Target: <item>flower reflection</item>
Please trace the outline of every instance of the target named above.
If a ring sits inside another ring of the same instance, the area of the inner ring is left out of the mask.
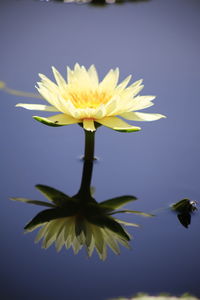
[[[119,69],[111,69],[100,83],[94,64],[88,70],[83,66],[75,64],[74,69],[67,68],[67,82],[58,71],[54,67],[52,68],[56,84],[50,80],[43,74],[39,74],[41,80],[38,84],[37,89],[40,94],[50,105],[20,103],[16,105],[25,109],[51,112],[57,112],[60,113],[46,118],[34,115],[34,119],[49,126],[61,126],[78,123],[82,125],[85,130],[90,131],[96,131],[95,123],[105,126],[117,131],[128,132],[139,131],[140,127],[134,126],[129,124],[123,120],[140,121],[153,121],[165,117],[163,114],[142,113],[138,111],[152,106],[155,96],[141,96],[137,94],[143,89],[142,80],[138,80],[131,85],[127,87],[131,77],[130,75],[118,85]]]
[[[76,255],[81,248],[85,247],[89,257],[96,250],[101,260],[105,260],[107,253],[107,246],[109,246],[114,253],[120,254],[120,244],[128,248],[131,237],[123,226],[134,226],[138,227],[138,224],[126,222],[113,216],[118,213],[128,213],[139,214],[145,216],[152,216],[139,211],[127,210],[121,210],[122,207],[129,202],[136,200],[136,197],[129,195],[122,196],[110,199],[99,203],[94,199],[90,185],[92,175],[93,161],[86,156],[84,162],[81,185],[78,193],[71,197],[51,187],[43,185],[37,185],[36,187],[49,201],[47,202],[35,200],[31,200],[24,198],[10,198],[14,200],[47,207],[49,208],[40,212],[25,226],[25,230],[29,232],[41,227],[36,238],[36,242],[42,240],[42,247],[47,248],[54,243],[59,252],[64,245],[67,249],[72,247]]]
[[[120,249],[119,244],[129,248],[129,242],[131,237],[124,227],[125,226],[139,226],[138,224],[126,222],[112,216],[118,213],[133,213],[148,216],[152,215],[138,211],[126,210],[117,210],[129,202],[137,199],[133,196],[122,196],[107,200],[100,203],[97,203],[93,197],[88,195],[85,198],[81,191],[74,196],[70,197],[55,189],[44,185],[38,185],[35,187],[48,198],[49,202],[40,201],[23,198],[12,198],[12,200],[48,207],[48,209],[44,210],[36,215],[25,227],[25,232],[30,232],[40,227],[41,227],[35,239],[36,243],[42,239],[42,248],[49,248],[54,242],[57,252],[61,250],[64,245],[67,249],[72,247],[76,255],[81,248],[85,247],[88,255],[91,256],[95,248],[101,260],[105,260],[107,255],[107,245],[116,254],[120,254]]]

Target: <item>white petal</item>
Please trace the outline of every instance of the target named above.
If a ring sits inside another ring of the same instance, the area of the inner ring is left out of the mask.
[[[132,76],[130,75],[124,79],[116,88],[116,91],[120,91],[124,89],[124,87],[125,89],[131,79]]]
[[[61,105],[62,106],[58,97],[57,87],[56,85],[56,89],[49,89],[49,87],[46,87],[41,84],[43,83],[38,83],[38,87],[36,86],[37,89],[41,96],[52,105],[56,107],[60,110]]]
[[[118,96],[113,97],[105,106],[106,110],[106,115],[112,115],[114,114],[117,109],[118,111],[119,105],[118,105],[120,102],[120,97]]]
[[[157,120],[161,118],[167,118],[164,115],[160,114],[145,113],[135,112],[126,112],[128,113],[124,113],[120,115],[122,117],[128,120],[139,121],[153,121]]]
[[[102,82],[99,84],[99,88],[102,90],[106,89],[107,90],[113,90],[116,86],[118,81],[119,75],[119,70],[117,67],[116,70],[111,69],[108,73],[104,78]]]
[[[94,118],[96,119],[100,119],[104,117],[107,113],[107,110],[105,109],[105,105],[101,105],[100,107],[95,110],[94,114]]]
[[[79,64],[77,62],[74,67],[74,71],[79,72],[81,68]]]
[[[130,87],[130,88],[138,86],[142,84],[143,80],[144,79],[142,79],[135,81]]]
[[[19,103],[15,106],[18,107],[22,107],[29,110],[47,111],[50,112],[59,112],[59,111],[56,107],[52,106],[45,105],[35,104],[31,104]]]
[[[91,65],[89,69],[88,68],[88,73],[90,77],[90,78],[95,85],[96,86],[97,86],[99,82],[98,75],[98,74],[94,65]]]
[[[60,101],[63,101],[63,103],[61,108],[63,113],[68,114],[66,115],[70,115],[76,119],[79,119],[80,112],[79,112],[80,110],[75,107],[71,101],[67,101],[63,99]]]
[[[47,77],[43,74],[40,73],[38,74],[39,76],[42,80],[43,81],[39,83],[41,83],[47,87],[51,87],[53,89],[57,88],[57,85]]]
[[[151,101],[155,99],[155,96],[138,96],[131,101],[130,102],[129,107],[129,111],[135,111],[150,107],[155,104]]]
[[[67,69],[67,79],[68,83],[71,83],[73,80],[73,72],[68,66]]]
[[[52,67],[52,70],[57,83],[59,87],[64,88],[66,88],[66,82],[62,76],[55,67]]]
[[[144,87],[144,85],[138,85],[133,87],[129,87],[125,90],[125,94],[126,92],[128,97],[128,95],[132,97],[133,97],[137,95]]]

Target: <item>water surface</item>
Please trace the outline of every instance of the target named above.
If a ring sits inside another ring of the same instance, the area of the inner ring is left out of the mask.
[[[0,4],[1,51],[0,62],[0,80],[4,80],[11,88],[33,92],[40,72],[52,78],[50,66],[55,65],[64,75],[66,65],[73,66],[76,61],[88,67],[94,63],[99,71],[101,79],[110,68],[120,67],[122,79],[129,74],[133,74],[133,80],[144,78],[145,87],[142,94],[158,95],[154,105],[148,111],[167,115],[167,119],[149,123],[140,123],[142,131],[128,134],[120,133],[102,127],[98,129],[96,136],[96,155],[101,159],[95,165],[92,184],[96,188],[95,197],[99,201],[126,194],[138,196],[138,201],[128,205],[129,208],[149,212],[158,211],[155,218],[128,216],[123,219],[142,224],[141,229],[129,229],[134,238],[131,251],[122,248],[121,255],[117,256],[110,251],[106,262],[101,262],[96,255],[89,259],[83,250],[75,257],[71,250],[57,254],[53,246],[46,251],[33,243],[35,232],[23,235],[23,226],[40,210],[36,207],[9,201],[9,197],[24,197],[42,200],[42,196],[33,188],[38,183],[52,186],[70,195],[75,194],[80,184],[82,164],[77,158],[83,153],[84,136],[79,126],[73,125],[68,127],[54,128],[43,126],[32,119],[33,112],[13,107],[19,102],[40,103],[40,100],[22,98],[1,93],[1,208],[0,212],[1,228],[1,290],[2,298],[10,300],[19,299],[39,299],[102,300],[121,295],[128,296],[141,291],[153,294],[167,292],[176,295],[188,292],[200,297],[199,272],[200,268],[199,259],[200,244],[199,239],[199,213],[195,214],[188,229],[184,228],[179,222],[175,214],[166,209],[157,211],[159,208],[167,208],[170,204],[186,197],[198,201],[200,197],[199,182],[200,153],[199,132],[199,63],[200,42],[199,35],[200,17],[200,3],[196,0],[155,0],[100,7],[25,0],[3,0]]]

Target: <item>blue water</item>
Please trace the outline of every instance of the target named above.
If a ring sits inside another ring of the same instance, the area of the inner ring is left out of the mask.
[[[36,232],[23,235],[23,226],[39,211],[38,207],[10,201],[8,197],[23,197],[44,200],[34,187],[38,183],[55,187],[70,195],[76,194],[80,183],[82,164],[78,158],[83,153],[84,137],[81,128],[75,124],[68,127],[52,128],[38,123],[32,119],[33,112],[14,107],[19,102],[40,103],[40,100],[22,98],[0,92],[1,108],[0,130],[1,138],[1,206],[0,213],[1,235],[1,299],[10,300],[38,299],[101,300],[119,296],[130,296],[138,292],[146,292],[152,294],[166,292],[176,295],[188,292],[200,297],[199,273],[200,269],[199,257],[200,247],[199,233],[200,225],[199,212],[195,213],[187,230],[179,222],[176,216],[167,209],[169,205],[186,197],[198,201],[200,197],[199,179],[200,175],[199,110],[200,40],[199,35],[200,17],[200,2],[196,0],[152,0],[100,7],[25,0],[2,0],[0,4],[0,30],[1,34],[0,79],[15,89],[33,92],[40,72],[52,78],[50,66],[54,65],[65,75],[65,65],[73,66],[76,61],[88,67],[94,63],[98,69],[101,79],[110,68],[120,67],[120,79],[133,73],[133,80],[144,78],[145,87],[142,94],[157,95],[155,105],[146,111],[165,114],[169,118],[149,123],[134,123],[142,127],[142,131],[135,133],[119,133],[102,127],[97,130],[95,154],[100,158],[94,167],[92,185],[96,187],[95,197],[99,202],[120,195],[131,194],[138,197],[138,201],[126,206],[130,209],[136,209],[147,212],[158,212],[155,218],[144,218],[140,216],[128,216],[123,219],[138,223],[143,227],[128,229],[135,239],[131,242],[132,250],[121,248],[121,255],[117,256],[110,251],[105,262],[100,261],[95,253],[89,260],[83,250],[75,257],[71,250],[57,254],[53,246],[46,251],[33,243]]]

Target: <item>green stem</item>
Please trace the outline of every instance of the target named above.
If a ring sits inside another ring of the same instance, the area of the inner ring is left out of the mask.
[[[84,130],[85,136],[85,145],[84,160],[89,160],[93,161],[94,159],[94,150],[95,136],[95,132],[91,132],[91,131]]]
[[[94,156],[94,152],[95,136],[95,132],[92,132],[84,130],[85,136],[85,142],[84,161],[82,176],[81,185],[78,194],[82,196],[85,200],[91,197],[90,188],[92,177],[93,166]]]

